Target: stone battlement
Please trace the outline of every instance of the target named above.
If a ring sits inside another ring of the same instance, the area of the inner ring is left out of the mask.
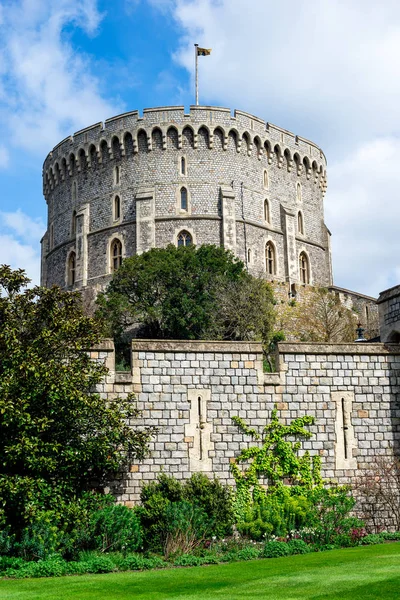
[[[60,142],[46,157],[43,168],[44,177],[48,179],[50,186],[58,183],[57,173],[62,160],[70,161],[72,153],[79,170],[79,155],[83,153],[90,160],[89,146],[94,143],[96,151],[100,157],[100,145],[106,143],[109,154],[112,154],[113,140],[117,139],[123,153],[124,150],[124,139],[127,133],[133,134],[143,129],[147,134],[148,150],[152,149],[151,138],[154,127],[160,127],[165,138],[167,127],[176,127],[180,139],[185,126],[192,126],[194,134],[203,126],[212,135],[215,128],[221,128],[226,141],[229,131],[233,130],[238,137],[238,151],[240,151],[240,142],[244,139],[249,144],[257,144],[260,156],[263,150],[272,156],[276,152],[291,164],[296,163],[297,169],[303,168],[315,171],[318,177],[326,176],[326,158],[322,151],[315,143],[243,111],[235,110],[232,116],[230,109],[217,107],[190,106],[190,113],[186,113],[183,106],[144,109],[142,118],[138,111],[127,112],[90,126],[77,132]],[[134,150],[138,151],[138,144],[134,144]],[[210,150],[212,147],[212,139],[210,139]]]
[[[276,406],[281,420],[286,424],[297,417],[312,415],[316,423],[309,428],[314,436],[302,443],[302,450],[321,457],[323,477],[345,485],[370,469],[380,455],[390,460],[398,452],[400,441],[400,411],[397,400],[400,389],[397,374],[400,368],[400,346],[379,344],[308,344],[278,343],[278,373],[264,373],[261,343],[200,341],[194,342],[159,340],[134,340],[132,344],[132,374],[114,373],[112,359],[112,343],[108,342],[94,352],[93,358],[105,361],[111,369],[108,378],[98,391],[108,398],[135,392],[137,409],[141,410],[141,418],[131,422],[136,426],[152,424],[159,429],[150,446],[150,456],[134,465],[115,489],[120,501],[132,505],[139,499],[141,486],[163,472],[184,480],[196,472],[205,472],[233,485],[230,464],[242,449],[255,444],[232,423],[232,416],[239,416],[261,433]],[[382,522],[390,526],[390,513],[381,514]]]

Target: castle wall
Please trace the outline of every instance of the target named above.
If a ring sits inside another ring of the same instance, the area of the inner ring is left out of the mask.
[[[378,303],[380,322],[380,329],[381,341],[386,342],[400,342],[400,284],[383,292],[379,295]]]
[[[246,263],[251,273],[266,277],[265,245],[270,240],[276,248],[276,273],[268,277],[282,281],[299,281],[298,256],[304,250],[310,261],[311,284],[324,285],[331,284],[330,250],[323,212],[323,198],[326,188],[326,161],[322,152],[315,144],[243,112],[210,107],[192,107],[187,115],[181,106],[145,110],[142,118],[137,112],[127,113],[77,133],[57,145],[45,160],[43,174],[44,193],[48,206],[48,232],[43,241],[43,258],[42,279],[45,285],[57,284],[66,287],[66,259],[71,251],[78,252],[78,238],[72,223],[74,214],[85,208],[85,229],[81,233],[81,243],[85,252],[76,274],[75,287],[101,285],[111,277],[109,249],[111,240],[117,237],[123,242],[123,256],[130,256],[154,246],[161,247],[177,242],[178,232],[188,230],[194,243],[223,245],[230,249]],[[188,210],[181,210],[179,193],[183,185],[188,191]],[[288,245],[285,210],[292,214],[291,239]],[[113,202],[117,194],[121,202],[121,215],[117,219],[113,213]],[[305,232],[298,231],[297,216],[302,211]],[[270,220],[265,219],[264,200],[269,202]],[[182,171],[182,158],[186,165]]]
[[[158,426],[158,433],[150,444],[150,457],[133,465],[118,491],[120,502],[133,503],[138,500],[143,483],[154,480],[161,471],[184,480],[196,471],[203,471],[233,485],[229,469],[231,460],[244,448],[253,443],[232,424],[231,417],[237,415],[261,432],[276,403],[280,418],[285,422],[307,414],[315,417],[315,424],[310,427],[312,438],[303,442],[302,449],[321,456],[323,476],[343,484],[350,483],[373,464],[378,456],[391,457],[399,454],[400,432],[400,345],[386,346],[382,344],[279,344],[279,373],[263,373],[261,344],[244,342],[160,341],[133,341],[132,350],[132,374],[116,374],[113,365],[113,348],[110,342],[92,354],[93,358],[105,361],[111,370],[107,380],[99,390],[107,398],[134,392],[142,417],[134,422],[134,426],[150,424]]]

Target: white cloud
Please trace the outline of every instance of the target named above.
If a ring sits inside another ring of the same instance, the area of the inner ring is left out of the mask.
[[[6,147],[2,145],[0,145],[0,169],[7,168],[9,163],[9,153]]]
[[[33,219],[18,209],[16,212],[0,212],[0,263],[10,265],[13,269],[22,268],[32,280],[32,284],[39,284],[40,280],[40,240],[45,230],[45,224],[39,219]]]
[[[267,0],[180,0],[165,2],[182,31],[175,54],[176,61],[190,72],[193,81],[193,42],[212,49],[212,56],[199,60],[200,102],[243,109],[310,139],[321,145],[327,156],[329,185],[326,201],[327,223],[332,231],[333,261],[336,284],[373,295],[400,280],[398,228],[400,222],[399,201],[400,172],[397,165],[400,148],[400,79],[397,75],[400,50],[400,3],[396,0],[379,3],[374,0],[354,0],[347,2],[336,0],[287,0],[283,2]]]
[[[399,234],[400,214],[400,203],[398,199],[400,187],[400,173],[398,166],[400,151],[400,138],[387,137],[362,144],[352,155],[346,155],[339,161],[332,165],[329,172],[331,189],[326,201],[326,218],[328,226],[333,232],[332,239],[335,279],[345,286],[375,296],[384,289],[396,284],[400,279],[400,238]]]
[[[44,222],[39,218],[33,219],[19,209],[14,212],[0,212],[0,223],[5,227],[12,230],[16,234],[24,241],[35,242],[38,244],[46,229]]]
[[[67,26],[81,27],[88,35],[94,35],[101,21],[102,15],[98,12],[96,0],[88,0],[83,3],[76,0],[19,0],[4,3],[4,17],[0,30],[0,99],[4,103],[0,109],[0,121],[12,134],[12,142],[20,147],[43,154],[67,135],[74,131],[119,112],[121,108],[103,99],[99,80],[91,74],[89,58],[75,51],[64,32]]]
[[[313,2],[306,0],[289,0],[282,2],[267,0],[253,0],[250,6],[247,0],[176,0],[173,14],[185,32],[175,58],[193,74],[193,42],[213,48],[212,57],[200,60],[201,81],[200,92],[204,101],[213,98],[238,108],[245,107],[272,121],[287,115],[299,134],[317,133],[326,138],[339,128],[347,137],[349,125],[359,135],[392,132],[393,124],[398,122],[400,99],[400,78],[395,76],[400,48],[400,4],[395,0],[378,3],[374,0],[354,0],[350,3],[328,0]]]

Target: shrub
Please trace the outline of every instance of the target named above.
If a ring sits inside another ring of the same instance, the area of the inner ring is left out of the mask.
[[[298,554],[305,554],[310,552],[311,551],[309,547],[303,540],[299,539],[291,539],[287,544],[289,551],[289,553],[293,555]]]
[[[87,558],[85,562],[86,568],[85,572],[90,573],[106,573],[116,571],[116,566],[113,560],[109,556],[93,554]]]
[[[165,558],[177,553],[188,553],[201,544],[211,534],[214,524],[200,507],[184,501],[182,502],[173,502],[168,505],[165,512],[166,520],[165,526],[164,549]]]
[[[262,550],[261,549],[254,546],[248,546],[238,551],[237,554],[238,560],[251,560],[259,558],[262,552]]]
[[[132,554],[126,556],[120,564],[119,567],[120,570],[145,570],[159,568],[165,568],[168,564],[159,557],[145,557],[141,555],[137,554]]]
[[[0,531],[0,555],[10,554],[11,550],[12,550],[15,539],[15,536],[10,534],[10,529],[11,528],[7,527]]]
[[[263,549],[262,554],[263,558],[274,558],[278,557],[287,556],[290,554],[290,548],[287,543],[283,542],[275,541],[271,541],[266,543]]]
[[[383,543],[385,539],[381,534],[370,534],[368,535],[367,535],[361,539],[361,544],[364,545],[371,545]]]
[[[301,527],[306,523],[310,502],[305,496],[299,495],[291,495],[297,491],[284,488],[270,493],[259,496],[243,513],[243,520],[237,524],[238,531],[254,540],[262,540],[269,537],[272,534],[276,536],[286,536],[289,531],[297,529]]]
[[[202,557],[197,556],[190,554],[182,554],[182,555],[176,558],[173,563],[176,566],[197,566],[201,564],[203,564],[202,561]]]
[[[202,473],[197,473],[192,475],[190,479],[183,485],[183,497],[186,501],[197,505],[202,508],[205,512],[214,522],[213,534],[218,538],[222,538],[231,534],[234,521],[233,500],[233,496],[231,488],[222,484],[216,479],[210,479]]]
[[[142,545],[143,540],[142,531],[139,519],[135,511],[123,505],[114,504],[92,514],[90,525],[92,541],[94,548],[103,552],[116,551],[137,551]]]
[[[232,494],[230,489],[216,480],[211,480],[202,474],[195,474],[185,483],[161,473],[156,482],[152,482],[142,487],[141,498],[142,504],[137,510],[143,528],[144,540],[144,546],[156,551],[164,550],[166,530],[168,529],[167,509],[171,503],[184,502],[192,505],[206,514],[209,522],[214,524],[212,534],[219,538],[230,533],[234,519]]]
[[[381,532],[380,535],[384,540],[400,540],[400,532],[393,532],[383,531],[385,532]]]

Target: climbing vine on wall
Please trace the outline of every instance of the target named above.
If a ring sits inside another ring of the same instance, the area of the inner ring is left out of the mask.
[[[264,428],[261,435],[247,425],[244,420],[237,416],[232,417],[232,421],[242,433],[249,435],[255,440],[259,440],[258,444],[242,450],[231,464],[231,471],[236,483],[236,511],[239,516],[248,505],[269,493],[278,493],[291,485],[293,493],[303,493],[317,486],[322,485],[321,470],[321,460],[319,456],[310,456],[308,450],[300,456],[301,439],[309,439],[313,434],[305,426],[314,424],[314,416],[305,416],[294,419],[289,425],[285,425],[279,421],[277,408],[273,409],[271,419]]]

